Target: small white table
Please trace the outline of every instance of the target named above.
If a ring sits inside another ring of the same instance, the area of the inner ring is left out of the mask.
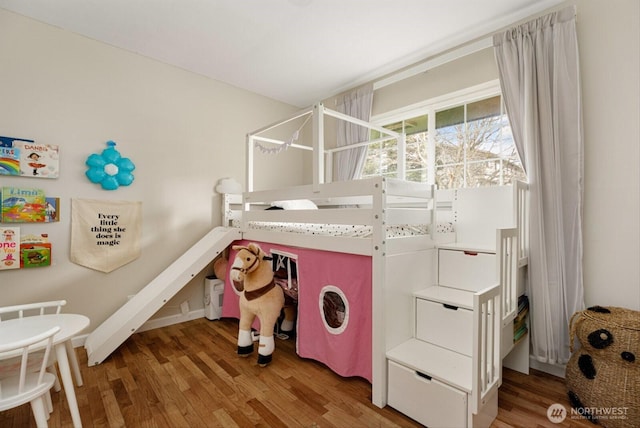
[[[62,314],[53,314],[37,315],[7,320],[0,322],[0,341],[9,342],[43,332],[55,326],[59,326],[60,330],[54,337],[53,342],[61,378],[69,406],[74,427],[80,428],[82,424],[75,394],[73,380],[71,375],[70,360],[76,378],[77,386],[83,385],[79,367],[75,355],[69,355],[74,353],[71,339],[89,325],[90,319],[84,315],[60,313]],[[0,354],[0,359],[4,358]]]

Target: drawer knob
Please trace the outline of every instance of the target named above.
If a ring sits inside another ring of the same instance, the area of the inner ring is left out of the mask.
[[[466,255],[473,256],[477,256],[478,254],[478,252],[474,251],[464,251],[465,256]]]
[[[458,307],[453,305],[445,304],[443,302],[443,307],[447,309],[454,310],[458,310]]]

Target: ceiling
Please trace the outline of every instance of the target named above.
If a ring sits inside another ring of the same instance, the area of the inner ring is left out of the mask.
[[[484,37],[499,29],[558,4],[558,0],[240,0],[0,0],[0,7],[105,43],[133,52],[299,107],[305,107],[346,90],[375,79],[477,38]]]

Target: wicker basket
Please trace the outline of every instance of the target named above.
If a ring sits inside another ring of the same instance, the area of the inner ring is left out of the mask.
[[[640,312],[622,308],[610,307],[594,307],[574,314],[571,320],[570,331],[572,344],[576,336],[582,346],[573,353],[567,366],[565,378],[571,403],[580,416],[595,419],[602,427],[623,428],[640,427]]]
[[[572,344],[576,335],[581,345],[591,354],[603,357],[621,358],[624,352],[633,354],[636,358],[640,359],[640,312],[618,307],[600,307],[596,306],[574,314],[571,320],[570,333]]]

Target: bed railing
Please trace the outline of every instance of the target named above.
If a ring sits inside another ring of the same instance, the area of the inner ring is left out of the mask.
[[[497,249],[496,247],[497,272],[502,289],[502,325],[504,326],[511,322],[517,315],[518,305],[517,274],[518,276],[518,229],[514,228],[508,229],[498,229],[496,235]]]
[[[411,183],[379,177],[343,182],[325,183],[316,190],[311,185],[290,187],[285,189],[247,192],[243,196],[243,228],[246,229],[249,221],[288,222],[299,222],[323,224],[341,224],[370,225],[375,223],[376,217],[380,217],[384,225],[413,224],[431,224],[433,220],[433,186],[420,183]],[[263,208],[279,201],[308,199],[315,203],[320,209],[282,211],[278,210],[270,211]]]
[[[333,164],[332,159],[334,153],[370,145],[376,142],[391,140],[396,140],[399,148],[399,154],[403,152],[405,144],[405,135],[324,107],[321,102],[308,108],[298,111],[287,118],[271,124],[247,134],[246,140],[247,146],[246,174],[247,190],[250,192],[254,190],[254,149],[263,142],[275,147],[284,145],[296,149],[312,151],[312,188],[316,191],[320,185],[332,181]],[[326,148],[325,141],[325,117],[331,118],[368,129],[370,131],[377,131],[381,136],[373,141],[369,139],[342,147]],[[304,119],[303,127],[310,119],[312,124],[312,135],[313,139],[311,147],[292,142],[297,139],[300,129],[294,132],[294,137],[288,141],[267,137],[263,135],[285,124]],[[404,171],[400,170],[398,174],[399,179],[404,179]]]
[[[475,415],[488,399],[490,394],[501,385],[502,373],[502,362],[500,350],[501,344],[501,322],[500,317],[501,307],[500,286],[496,285],[474,294],[473,335],[473,356],[471,406],[471,412]]]
[[[379,177],[345,182],[323,183],[316,191],[312,185],[297,186],[284,189],[244,192],[241,202],[237,196],[224,195],[223,224],[231,225],[233,220],[250,239],[275,241],[280,243],[322,249],[333,249],[342,248],[343,252],[371,255],[374,250],[384,245],[392,252],[396,251],[395,245],[405,246],[400,248],[410,248],[410,239],[416,240],[415,244],[423,247],[433,240],[433,236],[424,234],[424,225],[433,233],[435,229],[434,198],[434,186]],[[341,226],[352,225],[365,227],[368,233],[362,233],[362,228],[355,228],[360,233],[324,236],[315,230],[313,237],[300,234],[300,224]],[[282,210],[266,210],[274,203],[296,200],[311,200],[320,209]],[[396,227],[395,232],[406,225],[422,231],[411,236],[403,236],[403,243],[398,243],[395,235],[385,235],[386,229]],[[258,222],[262,227],[270,225],[283,226],[268,231],[258,227]],[[295,233],[284,229],[289,225],[295,225]],[[231,208],[236,208],[240,207],[242,212]]]

